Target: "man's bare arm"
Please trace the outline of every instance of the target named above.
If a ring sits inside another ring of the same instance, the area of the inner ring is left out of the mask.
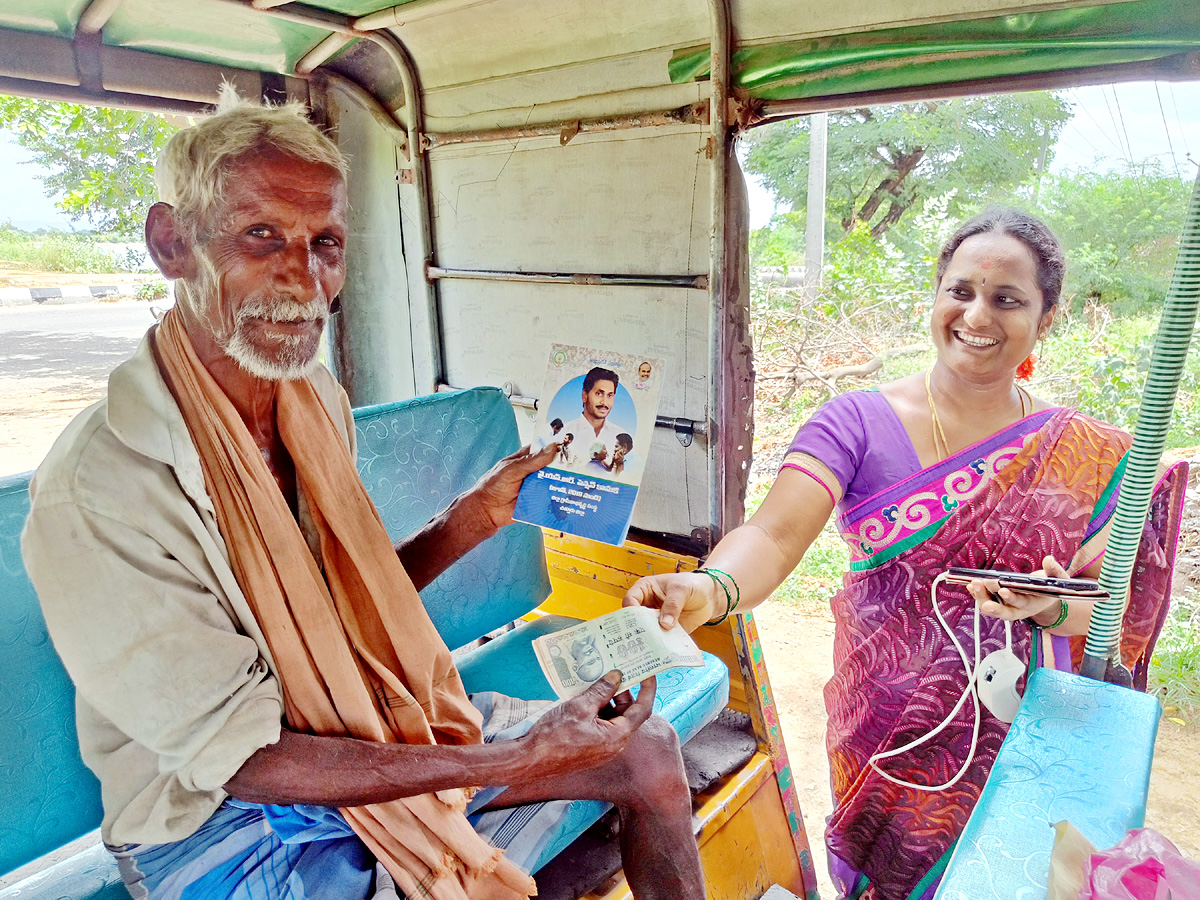
[[[554,458],[558,445],[550,444],[535,454],[526,447],[500,461],[480,479],[476,485],[459,497],[418,532],[396,543],[397,554],[418,591],[429,584],[451,565],[476,546],[513,521],[512,514],[521,483],[526,476],[548,465]]]
[[[518,785],[603,765],[623,751],[638,728],[651,714],[655,692],[653,680],[645,682],[636,702],[622,694],[620,716],[601,720],[596,713],[611,700],[620,681],[619,673],[609,673],[582,695],[555,706],[520,740],[460,746],[388,744],[337,737],[320,737],[283,730],[279,741],[256,752],[223,787],[231,796],[247,802],[289,805],[302,803],[340,807],[375,803],[444,789],[482,785]]]

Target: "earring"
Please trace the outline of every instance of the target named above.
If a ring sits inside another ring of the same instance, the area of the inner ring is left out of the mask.
[[[1016,370],[1015,379],[1026,381],[1030,379],[1034,371],[1034,367],[1038,357],[1031,353],[1028,357],[1019,364]]]

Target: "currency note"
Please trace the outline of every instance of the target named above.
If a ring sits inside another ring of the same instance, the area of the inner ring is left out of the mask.
[[[581,694],[594,682],[611,670],[620,670],[623,676],[619,690],[625,690],[651,676],[674,667],[704,665],[701,653],[690,636],[679,626],[665,632],[658,624],[658,610],[644,607],[628,607],[563,630],[534,639],[532,646],[544,674],[558,696],[564,699]]]

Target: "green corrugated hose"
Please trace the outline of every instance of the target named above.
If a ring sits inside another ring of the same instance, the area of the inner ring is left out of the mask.
[[[1177,391],[1200,305],[1200,175],[1194,187],[1168,294],[1163,309],[1131,448],[1099,580],[1101,586],[1109,592],[1111,599],[1095,605],[1080,673],[1095,679],[1104,679],[1112,659],[1114,672],[1120,670],[1119,648],[1123,610],[1156,479],[1157,469],[1169,430]]]

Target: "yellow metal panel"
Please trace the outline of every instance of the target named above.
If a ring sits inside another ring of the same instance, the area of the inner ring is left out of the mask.
[[[788,826],[769,756],[758,752],[744,767],[716,790],[698,798],[702,804],[696,815],[702,824],[698,839],[709,900],[744,900],[759,896],[773,884],[778,883],[803,896],[801,874],[788,835]],[[627,900],[632,896],[622,873],[585,896],[584,900]]]
[[[760,750],[744,766],[712,791],[697,797],[701,805],[696,815],[700,822],[699,841],[702,846],[719,831],[738,811],[766,780],[774,774],[769,756]]]
[[[776,882],[799,896],[806,896],[800,868],[793,846],[787,839],[788,823],[774,779],[768,779],[761,784],[749,801],[701,847],[709,900],[746,900],[759,897]],[[810,896],[815,900],[815,889]]]

